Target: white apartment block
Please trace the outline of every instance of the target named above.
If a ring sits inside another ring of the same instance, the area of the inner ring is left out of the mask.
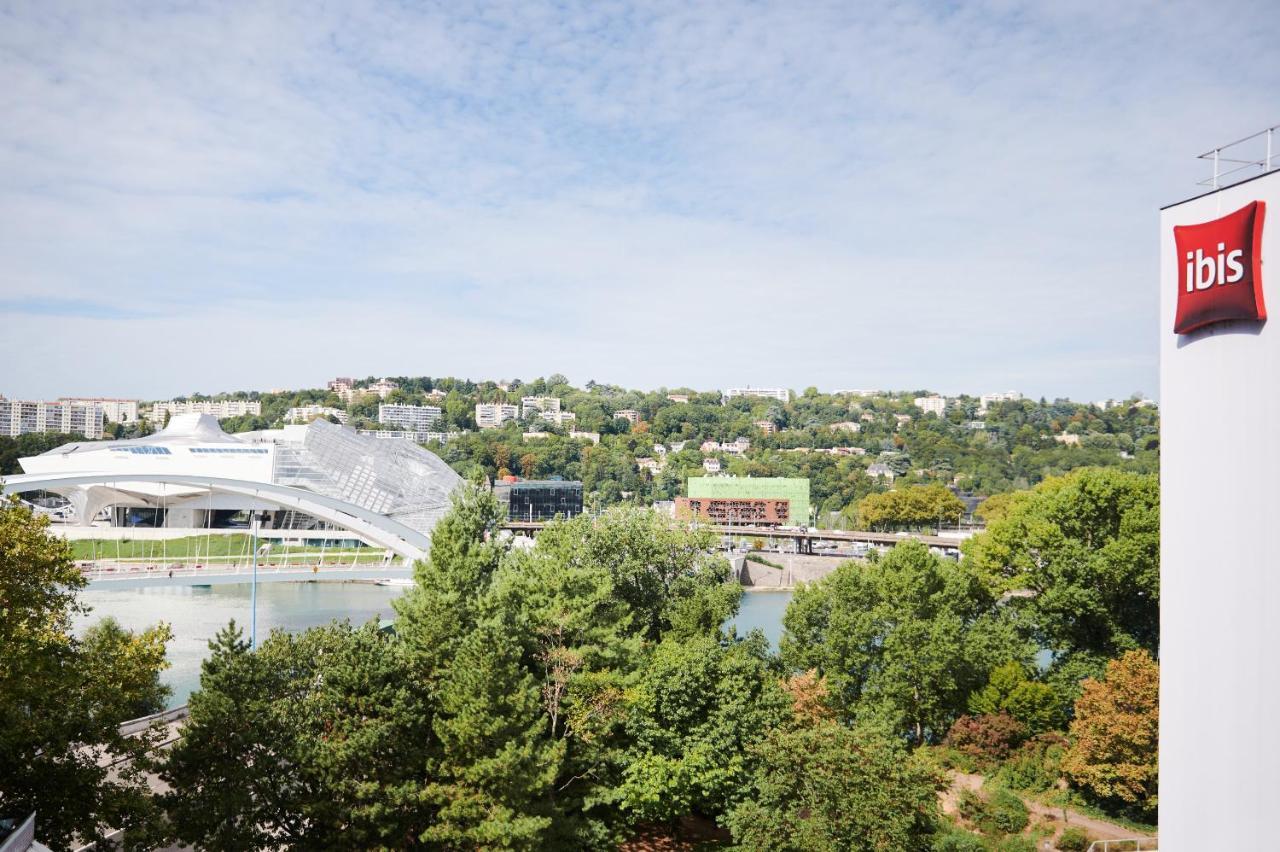
[[[425,406],[402,404],[379,404],[378,419],[379,424],[394,426],[402,430],[415,432],[426,431],[442,418],[442,409],[435,406]]]
[[[630,409],[623,409],[615,412],[614,417],[628,420],[631,423],[637,423],[641,417],[639,410]]]
[[[177,402],[173,401],[153,403],[148,418],[154,424],[163,424],[166,418],[186,414],[206,414],[219,419],[248,415],[261,415],[261,403],[256,401],[238,400],[223,400],[221,401],[195,401]]]
[[[90,439],[103,438],[103,416],[101,407],[97,403],[63,400],[54,402],[11,400],[0,397],[0,435],[12,437],[30,433],[79,433]]]
[[[947,398],[935,395],[933,396],[914,398],[914,405],[926,414],[933,413],[940,417],[944,416],[947,405]]]
[[[444,432],[432,431],[359,429],[355,431],[361,435],[367,435],[381,439],[404,439],[420,444],[436,441],[442,444],[466,434],[466,430]]]
[[[979,399],[979,413],[985,413],[992,404],[1013,401],[1019,401],[1023,398],[1021,392],[1011,391],[1000,393],[991,393],[981,395]]]
[[[365,395],[376,395],[385,400],[390,393],[398,388],[398,384],[385,379],[380,379],[365,388],[356,388],[355,380],[349,377],[339,377],[327,382],[327,388],[335,393],[344,403],[348,404]]]
[[[754,426],[761,432],[764,434],[773,434],[777,432],[776,424],[772,421],[768,420],[759,420],[754,422]]]
[[[747,397],[770,398],[786,403],[790,401],[790,390],[782,388],[748,388],[730,388],[722,392],[723,399],[727,400],[739,397]]]
[[[601,437],[600,433],[588,431],[580,431],[575,429],[571,429],[568,434],[571,439],[581,439],[588,440],[595,444],[599,444]]]
[[[719,473],[721,470],[721,462],[715,458],[708,458],[703,460],[703,467],[705,472],[710,473]]]
[[[545,396],[528,396],[521,399],[521,417],[527,417],[534,412],[539,412],[543,414],[552,413],[559,413],[561,409],[561,400],[555,397]]]
[[[398,384],[384,378],[379,380],[368,386],[367,392],[378,395],[380,399],[384,399],[393,391],[398,389]]]
[[[574,413],[566,411],[544,411],[539,414],[539,418],[543,421],[554,424],[559,426],[570,425],[577,421]]]
[[[139,418],[139,401],[134,399],[69,397],[60,397],[58,401],[85,404],[98,404],[106,421],[116,423],[136,423]]]
[[[304,406],[294,407],[287,410],[284,420],[288,423],[306,423],[317,418],[329,419],[331,417],[345,425],[348,421],[348,414],[340,409],[314,404]]]
[[[519,416],[518,406],[502,403],[494,403],[490,404],[480,403],[475,406],[475,419],[478,427],[482,429],[496,428],[509,421],[517,420]]]

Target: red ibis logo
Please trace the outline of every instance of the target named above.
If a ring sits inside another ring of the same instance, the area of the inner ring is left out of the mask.
[[[1262,284],[1261,247],[1266,202],[1255,201],[1228,215],[1205,223],[1173,227],[1179,263],[1179,278],[1175,333],[1184,334],[1208,325],[1227,320],[1266,320]]]

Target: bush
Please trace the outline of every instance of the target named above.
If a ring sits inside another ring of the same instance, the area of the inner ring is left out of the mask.
[[[987,852],[986,843],[978,836],[968,832],[954,830],[944,834],[940,834],[935,837],[930,852]]]
[[[1016,834],[1025,829],[1029,822],[1029,811],[1022,799],[1012,792],[1002,789],[998,789],[992,794],[988,803],[991,825],[997,830],[989,833]]]
[[[954,722],[945,739],[945,744],[959,751],[984,762],[998,762],[1003,760],[1026,739],[1027,728],[1005,712],[970,716],[962,716]]]
[[[1018,796],[1004,789],[996,789],[987,799],[970,790],[962,790],[958,802],[958,809],[961,816],[976,827],[985,835],[994,837],[1021,832],[1029,824],[1029,812],[1026,806]]]
[[[1075,827],[1067,827],[1056,842],[1056,848],[1062,852],[1086,852],[1092,840],[1083,830]]]
[[[1036,736],[1024,743],[1001,767],[996,777],[1000,784],[1012,789],[1039,792],[1052,789],[1061,777],[1061,761],[1070,742],[1063,736],[1055,732]]]

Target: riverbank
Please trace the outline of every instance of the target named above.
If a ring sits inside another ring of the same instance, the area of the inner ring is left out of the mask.
[[[845,562],[854,561],[850,557],[807,554],[761,552],[754,555],[772,565],[750,559],[745,555],[734,555],[731,559],[735,573],[743,587],[752,588],[793,589],[800,583],[811,583],[824,578]]]

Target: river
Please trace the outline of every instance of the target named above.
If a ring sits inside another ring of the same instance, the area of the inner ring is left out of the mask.
[[[161,620],[170,624],[174,634],[166,652],[171,665],[162,678],[173,690],[169,706],[180,706],[199,685],[200,663],[208,655],[208,642],[233,618],[248,636],[250,617],[250,587],[246,585],[220,585],[201,588],[182,587],[123,590],[85,589],[78,598],[93,611],[76,619],[75,628],[78,633],[97,620],[110,614],[128,629],[141,630]],[[404,587],[381,587],[370,584],[342,583],[284,582],[258,585],[258,627],[260,640],[275,628],[297,631],[345,618],[359,625],[373,618],[394,618],[391,601],[404,591]],[[782,630],[782,616],[791,597],[791,591],[750,591],[743,595],[739,614],[728,622],[742,635],[759,627],[776,650]]]

